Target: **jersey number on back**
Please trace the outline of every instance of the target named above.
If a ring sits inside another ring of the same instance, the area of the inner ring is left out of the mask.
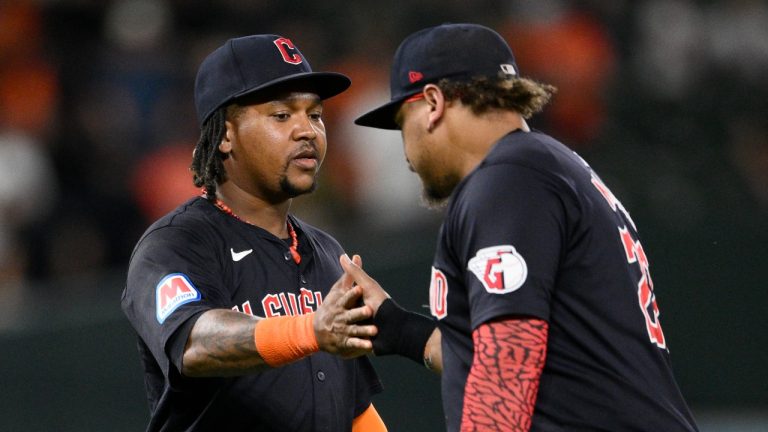
[[[626,256],[627,262],[631,264],[638,263],[642,275],[638,284],[637,294],[640,308],[645,318],[646,327],[650,341],[661,349],[666,349],[666,343],[659,319],[660,313],[653,290],[653,285],[649,270],[649,262],[640,242],[634,239],[627,227],[619,227],[619,233]],[[592,183],[606,200],[613,210],[624,215],[626,219],[634,227],[634,223],[625,208],[598,177],[592,172]]]
[[[642,272],[642,276],[638,284],[638,288],[637,292],[639,304],[645,318],[646,328],[651,342],[655,344],[660,348],[665,349],[666,345],[664,336],[659,319],[660,313],[653,290],[653,285],[649,270],[649,263],[642,246],[639,241],[634,240],[626,227],[620,227],[619,232],[625,251],[628,263],[638,263]]]

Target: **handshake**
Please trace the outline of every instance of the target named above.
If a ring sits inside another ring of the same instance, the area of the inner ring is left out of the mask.
[[[428,356],[424,356],[430,346],[439,348],[439,332],[431,318],[405,310],[395,303],[384,289],[362,269],[362,258],[355,254],[351,260],[346,254],[339,258],[344,273],[333,286],[314,315],[313,325],[319,349],[346,358],[352,358],[369,354],[381,355],[399,354],[422,364]]]

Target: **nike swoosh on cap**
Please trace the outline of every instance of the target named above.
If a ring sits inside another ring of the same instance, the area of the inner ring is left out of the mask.
[[[248,255],[253,252],[253,249],[250,249],[239,252],[235,252],[233,248],[230,249],[233,261],[237,262],[241,260]]]

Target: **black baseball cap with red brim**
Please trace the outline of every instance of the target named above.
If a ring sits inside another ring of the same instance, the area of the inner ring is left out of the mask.
[[[390,101],[357,118],[354,124],[384,129],[400,129],[395,120],[395,114],[404,100],[420,92],[426,84],[433,83],[445,78],[457,81],[464,81],[480,76],[517,75],[518,71],[514,56],[507,42],[497,33],[491,29],[480,25],[463,23],[458,24],[450,23],[421,30],[407,37],[401,44],[395,53],[390,76]]]
[[[350,85],[350,79],[341,73],[331,72],[314,72],[308,61],[290,39],[278,35],[264,34],[230,39],[206,57],[199,67],[195,82],[195,104],[200,125],[204,123],[216,109],[240,97],[256,92],[280,86],[316,93],[322,99],[326,99],[345,91]]]

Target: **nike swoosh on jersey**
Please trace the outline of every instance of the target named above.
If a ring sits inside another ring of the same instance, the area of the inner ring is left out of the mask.
[[[230,248],[233,261],[237,262],[241,260],[248,255],[253,252],[253,249],[250,249],[239,252],[235,252],[234,249]]]

